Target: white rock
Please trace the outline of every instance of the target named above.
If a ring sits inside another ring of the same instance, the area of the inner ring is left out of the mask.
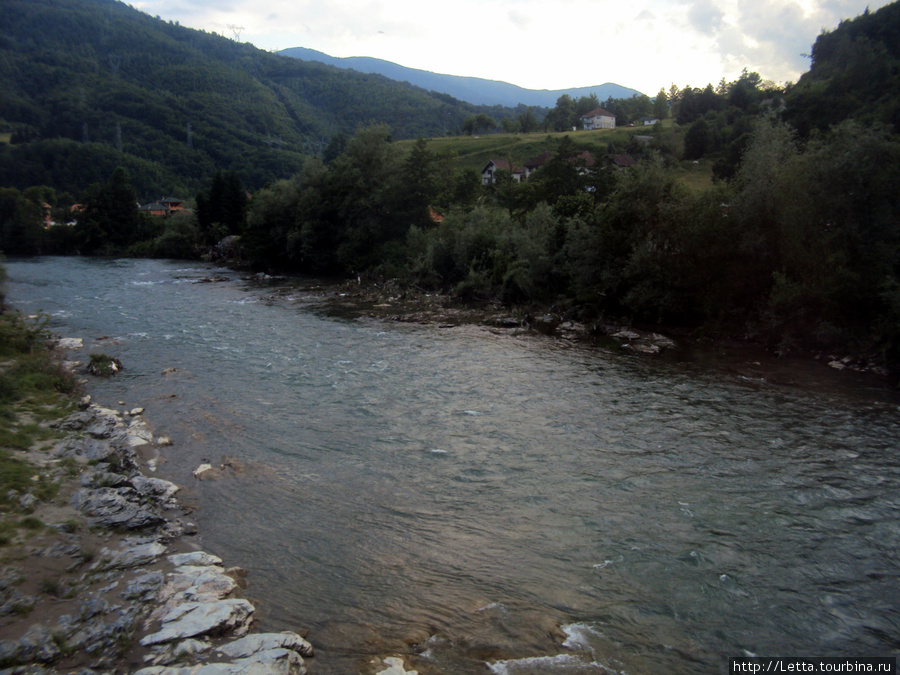
[[[57,343],[57,346],[62,349],[81,349],[83,346],[83,338],[60,338]]]
[[[148,635],[141,639],[140,644],[146,646],[194,637],[211,633],[233,632],[239,636],[247,632],[254,607],[245,599],[227,599],[212,603],[187,602],[176,607],[162,619],[162,628],[159,632]]]
[[[232,642],[220,646],[216,651],[232,659],[247,658],[257,653],[281,648],[295,651],[306,657],[312,657],[314,652],[312,645],[296,633],[288,632],[270,633],[251,634]]]
[[[194,477],[201,478],[206,473],[214,470],[213,466],[207,463],[203,463],[196,468],[193,472]]]
[[[217,556],[201,551],[191,552],[171,555],[166,558],[176,567],[191,566],[204,567],[209,566],[222,565],[223,561]]]
[[[303,675],[307,672],[301,656],[294,651],[283,649],[276,649],[257,654],[247,659],[243,659],[230,663],[212,663],[198,666],[179,668],[173,667],[153,666],[136,671],[135,675]]]
[[[382,659],[384,664],[388,666],[388,668],[377,672],[376,675],[418,675],[418,671],[414,670],[410,671],[405,670],[405,665],[403,659],[396,657],[387,657]]]
[[[172,498],[181,488],[172,482],[157,478],[140,476],[136,476],[131,479],[132,486],[140,493],[146,496],[151,496],[163,500]]]
[[[141,418],[134,418],[126,430],[126,438],[130,448],[152,443],[153,441],[153,435],[148,424]]]
[[[157,542],[139,544],[123,550],[111,551],[105,548],[101,549],[101,559],[93,566],[102,569],[114,569],[129,568],[147,565],[158,559],[166,551],[166,545]]]

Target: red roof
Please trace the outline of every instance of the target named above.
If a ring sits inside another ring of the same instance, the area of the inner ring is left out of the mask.
[[[588,151],[583,151],[574,157],[575,163],[589,168],[594,166],[596,162],[592,154]]]
[[[540,167],[547,163],[547,162],[554,157],[553,153],[549,151],[545,151],[536,157],[527,161],[525,164],[525,167],[531,169]]]
[[[591,117],[602,116],[615,118],[616,116],[602,108],[597,108],[581,116],[582,119]]]
[[[512,173],[521,173],[522,170],[518,167],[510,164],[509,160],[502,160],[492,159],[485,167],[486,170],[492,162],[498,169],[508,170]]]
[[[613,161],[617,166],[622,167],[628,167],[633,166],[637,164],[636,160],[629,155],[625,154],[616,154],[612,156]]]

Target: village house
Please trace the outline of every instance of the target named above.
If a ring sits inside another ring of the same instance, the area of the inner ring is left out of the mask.
[[[179,211],[184,209],[183,200],[177,198],[171,197],[162,197],[158,202],[167,206],[170,212],[175,211]]]
[[[532,173],[543,166],[554,157],[554,152],[546,151],[536,157],[526,162],[524,166],[525,172],[525,179],[529,179]]]
[[[139,211],[152,216],[167,216],[175,213],[184,211],[183,200],[172,197],[161,197],[158,201],[139,206]]]
[[[602,108],[597,108],[580,117],[581,122],[584,130],[607,129],[611,129],[615,128],[616,122],[616,116]]]
[[[500,170],[510,171],[512,178],[516,182],[521,182],[524,177],[524,170],[512,164],[506,160],[490,160],[486,166],[481,170],[482,181],[482,185],[488,185],[496,182],[496,172]]]
[[[554,152],[546,151],[525,162],[522,169],[512,165],[506,160],[491,160],[482,171],[482,185],[488,185],[496,182],[496,171],[501,170],[511,171],[512,178],[517,182],[530,179],[533,173],[543,167],[555,157]],[[578,175],[585,175],[598,166],[597,159],[588,151],[583,151],[569,158],[570,163],[577,168]],[[612,166],[617,169],[622,169],[634,166],[638,163],[628,154],[610,154],[609,159]]]
[[[614,166],[618,169],[625,169],[636,165],[637,161],[628,154],[612,154],[610,157]]]

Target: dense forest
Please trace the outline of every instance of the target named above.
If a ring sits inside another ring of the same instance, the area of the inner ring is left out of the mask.
[[[339,132],[352,133],[360,123],[385,123],[396,139],[438,135],[459,129],[466,118],[481,112],[515,115],[515,110],[481,108],[376,75],[369,75],[272,54],[233,40],[148,16],[116,0],[4,0],[0,21],[0,134],[8,135],[9,143],[0,145],[0,185],[21,189],[34,185],[51,185],[58,190],[76,194],[92,183],[107,179],[118,165],[126,168],[139,195],[145,199],[162,194],[195,192],[219,170],[237,171],[253,189],[298,171],[307,157],[320,153],[330,138]]]
[[[485,186],[480,175],[424,140],[399,144],[389,123],[371,123],[350,134],[337,132],[321,150],[298,159],[297,168],[248,195],[240,163],[222,166],[202,182],[192,211],[155,219],[137,213],[130,166],[112,170],[82,193],[75,226],[40,227],[39,218],[59,195],[47,187],[0,190],[0,246],[8,253],[68,253],[221,258],[257,269],[304,274],[368,275],[455,294],[462,300],[538,308],[551,306],[576,318],[613,317],[765,342],[780,354],[800,349],[861,355],[892,367],[900,365],[900,143],[896,127],[900,97],[900,4],[895,3],[822,33],[813,45],[810,70],[797,83],[779,87],[746,70],[737,80],[699,88],[674,86],[656,96],[599,102],[626,121],[649,115],[663,120],[646,128],[548,135],[543,160],[527,181],[502,167]],[[564,97],[536,124],[547,130],[568,124],[597,100]],[[683,176],[701,166],[710,166],[714,180],[704,187],[690,184]],[[509,116],[507,125],[532,123],[526,110]],[[591,154],[584,154],[584,138],[593,140]]]

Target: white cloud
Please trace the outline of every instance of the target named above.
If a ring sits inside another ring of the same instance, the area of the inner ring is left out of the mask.
[[[228,24],[244,26],[241,39],[270,50],[304,46],[336,56],[370,56],[425,70],[508,81],[526,87],[556,89],[614,82],[652,94],[672,84],[699,86],[737,78],[745,67],[777,82],[795,81],[809,65],[805,57],[822,28],[835,28],[841,19],[859,15],[869,3],[872,12],[888,1],[846,0],[640,0],[638,6],[589,0],[457,0],[451,4],[413,0],[270,0],[264,4],[249,0],[139,0],[133,4],[149,14],[231,36]]]

